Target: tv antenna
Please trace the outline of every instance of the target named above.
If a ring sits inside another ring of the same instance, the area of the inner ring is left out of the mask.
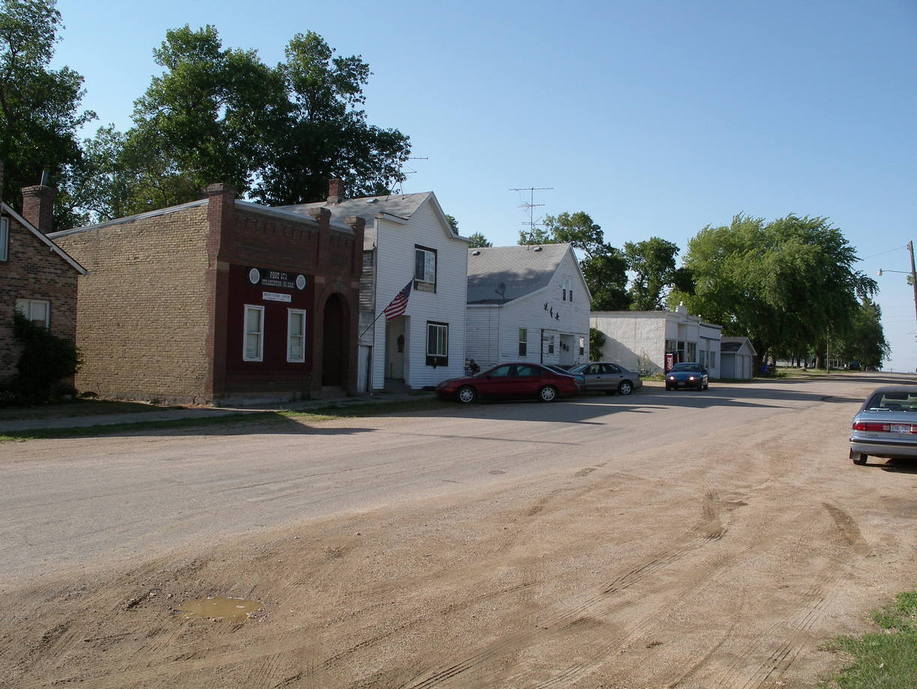
[[[399,182],[397,187],[393,188],[392,193],[403,194],[403,183]],[[406,167],[403,171],[406,177],[412,174],[416,174],[418,170]],[[428,160],[431,158],[428,156],[426,157],[410,157],[406,160]]]
[[[536,225],[539,224],[534,222],[534,208],[543,206],[546,204],[538,204],[534,203],[534,192],[541,190],[553,190],[553,187],[528,187],[526,188],[511,188],[510,191],[522,192],[527,190],[530,194],[530,200],[528,203],[524,203],[519,207],[530,210],[529,211],[530,218],[528,222],[522,221],[523,225],[528,224],[532,233]]]

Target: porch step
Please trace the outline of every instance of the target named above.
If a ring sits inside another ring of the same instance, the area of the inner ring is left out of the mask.
[[[348,397],[346,390],[340,386],[323,386],[321,390],[321,399],[339,399]]]

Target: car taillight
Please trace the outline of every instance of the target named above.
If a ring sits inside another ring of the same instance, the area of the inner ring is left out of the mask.
[[[852,425],[852,429],[856,431],[881,432],[885,432],[908,433],[917,434],[917,425],[911,424],[893,424],[881,423],[857,422]]]

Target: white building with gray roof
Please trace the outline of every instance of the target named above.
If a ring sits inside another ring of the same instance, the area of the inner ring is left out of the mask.
[[[332,180],[327,201],[282,207],[287,211],[309,215],[327,207],[335,220],[351,217],[365,218],[363,265],[360,293],[358,374],[358,389],[362,391],[388,389],[419,389],[436,385],[444,379],[464,375],[467,254],[468,240],[453,231],[433,192],[343,199],[340,181]],[[405,313],[389,320],[381,312],[409,282],[412,287]]]
[[[465,355],[484,369],[503,361],[526,361],[567,366],[588,360],[590,294],[571,244],[548,244],[537,246],[516,246],[470,249],[468,253],[468,295]]]

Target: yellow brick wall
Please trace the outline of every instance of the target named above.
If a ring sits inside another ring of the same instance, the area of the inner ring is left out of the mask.
[[[208,304],[207,204],[161,215],[57,237],[57,242],[90,272],[78,279],[77,342],[84,362],[76,378],[76,387],[82,392],[94,392],[103,397],[193,402],[209,402],[207,336],[210,319]]]

